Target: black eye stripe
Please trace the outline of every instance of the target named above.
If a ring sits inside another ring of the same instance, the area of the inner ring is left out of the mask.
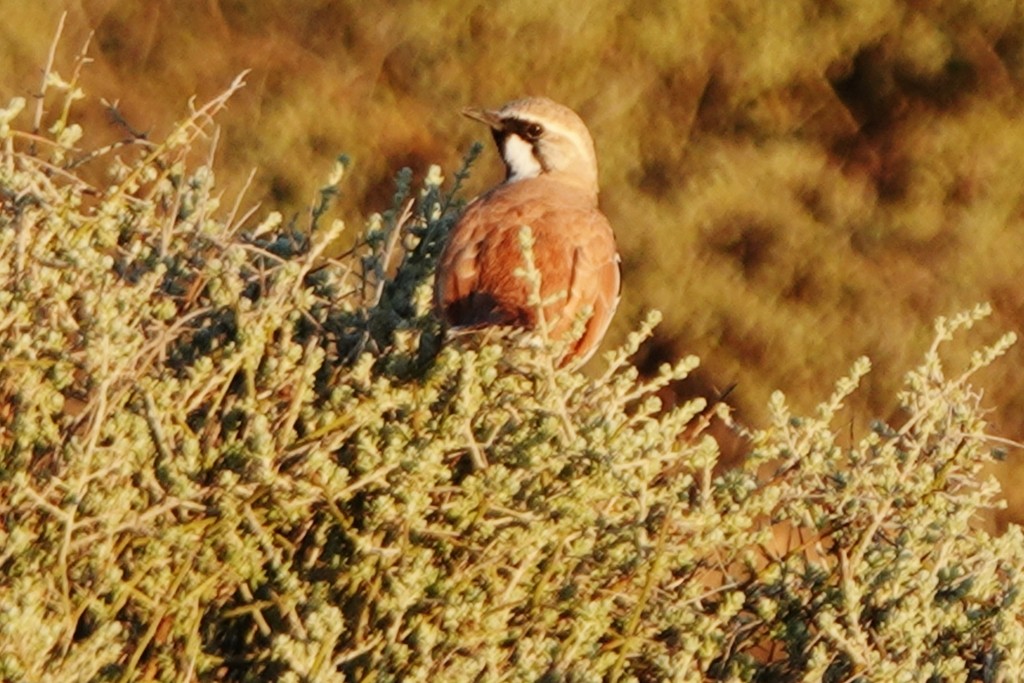
[[[508,173],[506,177],[510,177],[514,171],[509,165],[506,146],[509,137],[514,136],[532,146],[532,155],[535,161],[545,173],[550,171],[548,160],[540,152],[538,142],[539,138],[544,134],[543,126],[534,122],[529,122],[518,119],[509,118],[502,121],[502,127],[492,129],[492,136],[506,163]]]
[[[535,142],[544,134],[544,130],[543,126],[535,122],[512,118],[508,118],[503,121],[505,131],[515,134],[529,142]]]

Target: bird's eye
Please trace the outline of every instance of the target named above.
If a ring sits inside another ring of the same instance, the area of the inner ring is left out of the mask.
[[[525,137],[530,141],[536,141],[543,135],[544,131],[543,126],[537,123],[528,123],[524,128]]]

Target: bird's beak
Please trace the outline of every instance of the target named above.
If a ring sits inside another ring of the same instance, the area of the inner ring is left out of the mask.
[[[484,123],[494,130],[501,130],[504,125],[502,120],[496,111],[482,109],[472,107],[468,107],[463,109],[461,113],[468,118]]]

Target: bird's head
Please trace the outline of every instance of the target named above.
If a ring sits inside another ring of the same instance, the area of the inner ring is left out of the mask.
[[[597,194],[598,186],[596,156],[592,139],[586,126],[580,117],[570,109],[545,97],[530,97],[510,102],[495,110],[468,108],[463,110],[463,115],[489,125],[506,167],[506,182],[514,182],[528,178],[546,175]]]

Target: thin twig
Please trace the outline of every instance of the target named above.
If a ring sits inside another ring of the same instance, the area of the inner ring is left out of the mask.
[[[37,101],[35,113],[33,121],[33,133],[38,134],[41,129],[45,96],[52,71],[56,52],[64,27],[67,16],[67,11],[64,11],[59,19],[58,26],[51,44],[43,74],[39,92],[36,96]],[[30,147],[30,153],[35,154],[35,147]]]

